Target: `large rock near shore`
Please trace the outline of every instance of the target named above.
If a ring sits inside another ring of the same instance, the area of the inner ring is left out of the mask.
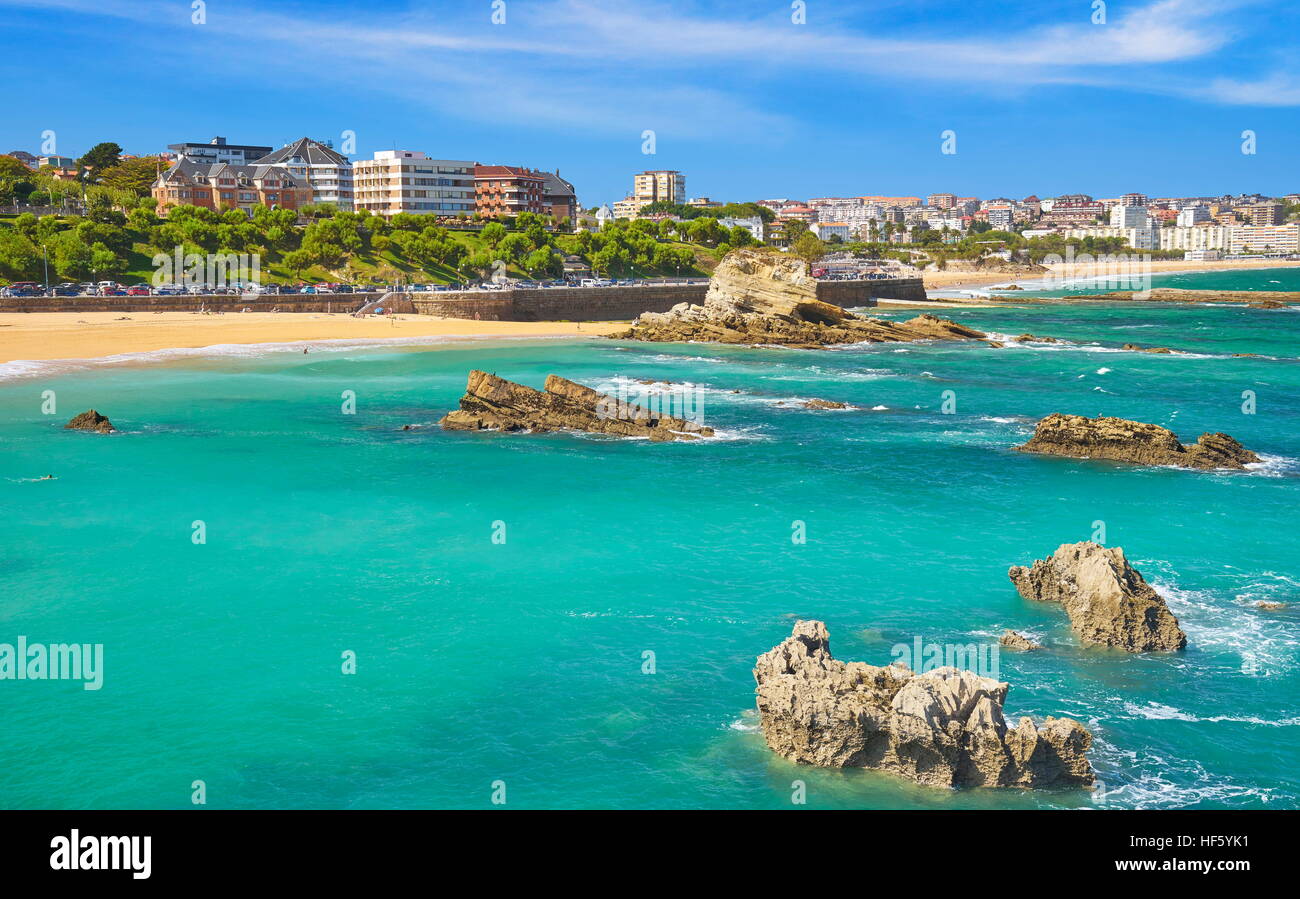
[[[64,427],[70,429],[92,431],[100,433],[112,433],[115,429],[109,419],[95,410],[91,409],[72,418]]]
[[[489,430],[542,432],[556,430],[577,430],[628,437],[647,437],[655,441],[689,440],[713,435],[713,430],[693,421],[662,415],[638,405],[630,404],[553,374],[547,377],[543,392],[479,370],[469,372],[466,391],[457,409],[446,414],[439,423],[448,430]]]
[[[1040,727],[1027,717],[1010,727],[1002,711],[1009,685],[950,666],[919,674],[899,664],[879,668],[860,662],[842,662],[831,657],[827,628],[820,621],[798,621],[791,636],[757,659],[754,674],[762,732],[770,748],[790,761],[826,767],[878,769],[901,775],[923,784],[939,786],[1032,787],[1088,787],[1095,781],[1086,753],[1092,742],[1088,731],[1072,719],[1048,717]]]
[[[1131,652],[1174,651],[1186,648],[1187,638],[1163,599],[1128,562],[1121,547],[1106,547],[1089,542],[1062,545],[1049,558],[1035,561],[1031,567],[1012,566],[1007,573],[1019,593],[1026,599],[1061,603],[1069,616],[1072,628],[1084,644],[1114,647]]]
[[[1246,465],[1262,461],[1256,454],[1244,448],[1237,440],[1223,433],[1203,433],[1195,444],[1183,445],[1172,431],[1158,425],[1110,417],[1089,418],[1082,416],[1054,413],[1039,421],[1032,439],[1015,449],[1025,452],[1083,458],[1107,459],[1150,465],[1170,465],[1198,469],[1244,469]]]
[[[777,345],[812,348],[844,343],[977,339],[985,337],[984,333],[927,313],[902,323],[859,317],[838,306],[817,299],[817,284],[804,261],[772,251],[745,248],[731,252],[714,271],[703,305],[681,303],[666,313],[642,313],[629,330],[611,336],[615,338],[663,342],[699,341],[754,345]]]

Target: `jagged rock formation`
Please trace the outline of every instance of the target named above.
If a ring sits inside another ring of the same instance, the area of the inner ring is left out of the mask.
[[[1040,649],[1041,645],[1022,634],[1010,629],[1006,629],[999,639],[1000,645],[1019,651],[1030,651]]]
[[[1095,780],[1086,755],[1092,740],[1087,730],[1071,719],[1049,717],[1040,728],[1025,716],[1012,728],[1002,714],[1009,685],[949,666],[917,675],[901,664],[884,667],[835,660],[830,653],[827,628],[820,621],[798,621],[790,637],[757,659],[754,673],[762,733],[771,749],[791,761],[826,767],[877,768],[934,786],[1039,787],[1087,787]]]
[[[109,419],[95,410],[91,409],[74,417],[65,425],[65,429],[72,429],[92,431],[100,433],[112,433],[115,429]]]
[[[1195,444],[1182,445],[1173,432],[1158,425],[1110,417],[1087,418],[1082,416],[1054,413],[1039,421],[1032,438],[1022,446],[1016,447],[1018,451],[1090,459],[1106,459],[1150,465],[1169,465],[1206,470],[1219,468],[1244,469],[1245,465],[1260,462],[1259,457],[1228,435],[1221,433],[1203,433]]]
[[[775,252],[744,248],[729,253],[713,273],[703,305],[681,303],[665,313],[642,313],[629,330],[610,336],[616,339],[632,339],[659,342],[699,341],[754,345],[777,345],[812,348],[844,343],[979,339],[985,334],[927,313],[902,323],[857,316],[840,307],[817,299],[817,282],[810,276],[807,262]]]
[[[804,408],[820,410],[841,410],[847,408],[847,404],[837,401],[814,398],[806,401],[802,404]]]
[[[1025,599],[1061,603],[1069,616],[1072,628],[1084,644],[1109,646],[1135,652],[1183,650],[1187,644],[1187,638],[1163,599],[1128,562],[1121,547],[1106,547],[1089,542],[1061,545],[1051,557],[1033,562],[1032,567],[1012,566],[1007,573],[1018,591]]]
[[[689,440],[713,435],[713,430],[690,421],[663,415],[634,404],[624,402],[553,374],[547,377],[544,392],[477,370],[469,372],[466,391],[457,409],[446,414],[439,423],[447,430],[488,430],[544,432],[554,430],[576,430],[630,437],[647,437],[655,441]]]

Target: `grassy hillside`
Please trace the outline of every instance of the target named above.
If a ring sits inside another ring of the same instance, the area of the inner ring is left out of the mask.
[[[44,281],[47,258],[50,282],[114,279],[127,284],[149,282],[156,271],[152,261],[157,252],[172,254],[179,245],[185,254],[239,253],[258,254],[262,283],[292,284],[331,281],[363,284],[406,283],[466,284],[494,274],[503,265],[506,276],[518,278],[555,278],[563,275],[563,257],[576,255],[600,274],[615,277],[706,276],[732,244],[745,238],[720,228],[705,234],[647,221],[614,223],[601,232],[572,234],[547,230],[540,218],[525,214],[508,223],[489,224],[480,231],[442,228],[421,216],[398,216],[389,222],[365,213],[337,212],[300,225],[291,211],[255,209],[252,219],[237,211],[222,214],[186,207],[175,208],[165,220],[155,215],[149,199],[127,212],[109,208],[90,209],[86,217],[0,215],[0,284],[21,280]]]

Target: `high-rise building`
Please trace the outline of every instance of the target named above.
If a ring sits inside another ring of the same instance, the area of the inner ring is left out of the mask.
[[[256,165],[281,165],[310,185],[313,193],[312,202],[333,204],[341,209],[349,210],[353,209],[353,172],[350,160],[324,143],[304,137],[257,160]]]
[[[941,209],[950,209],[957,205],[958,198],[954,194],[948,193],[931,194],[926,200],[927,206],[937,207]]]
[[[1115,227],[1127,229],[1145,229],[1149,227],[1150,219],[1147,208],[1143,205],[1118,205],[1111,208],[1110,223],[1111,227]]]
[[[353,166],[354,207],[387,217],[402,213],[443,215],[447,216],[470,215],[475,209],[475,163],[470,161],[429,159],[423,152],[390,150],[376,152],[373,159],[356,161]]]
[[[668,170],[651,170],[634,175],[634,189],[630,198],[641,201],[643,205],[655,202],[663,202],[683,205],[687,200],[684,175],[680,171]]]

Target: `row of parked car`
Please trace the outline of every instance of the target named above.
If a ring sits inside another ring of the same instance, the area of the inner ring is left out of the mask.
[[[285,285],[239,284],[218,286],[202,285],[179,285],[171,284],[156,286],[147,284],[125,285],[112,281],[88,282],[66,282],[48,287],[34,282],[26,281],[0,287],[0,297],[50,297],[170,296],[245,295],[249,294],[274,295],[353,293],[370,293],[383,292],[391,288],[330,284],[302,285]]]

